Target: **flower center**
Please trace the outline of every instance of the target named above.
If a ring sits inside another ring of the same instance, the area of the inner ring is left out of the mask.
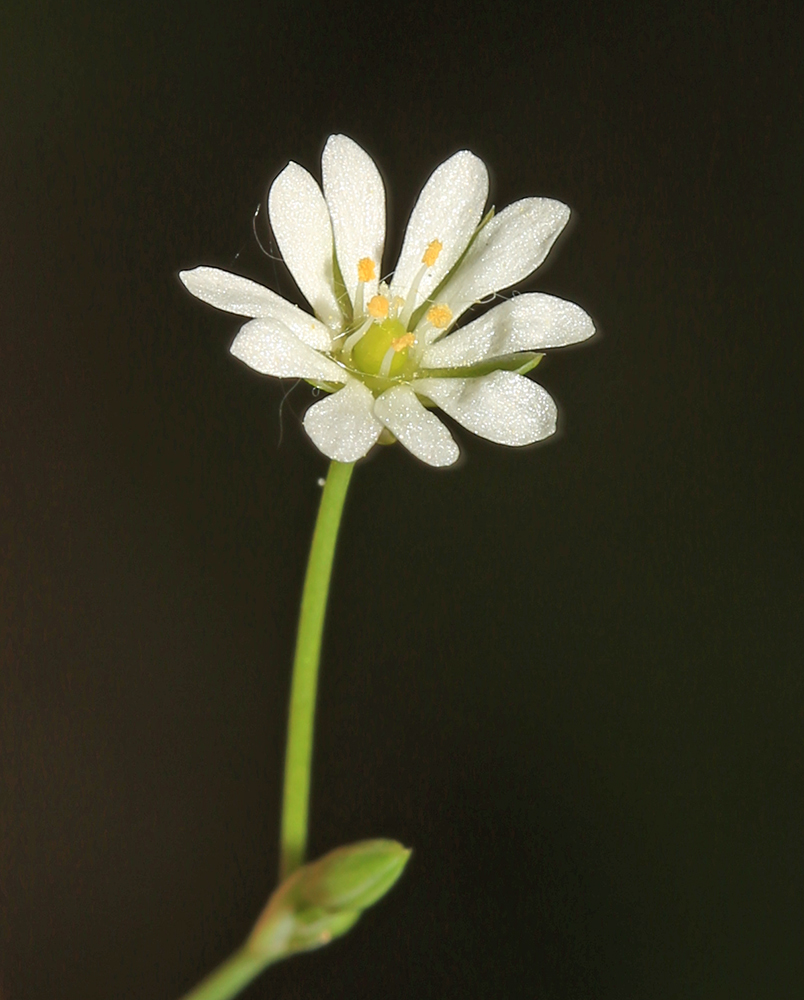
[[[388,286],[383,280],[379,285],[379,294],[375,294],[368,303],[364,303],[365,285],[376,277],[376,264],[371,258],[365,257],[358,260],[358,276],[353,312],[358,323],[357,328],[342,334],[343,339],[335,351],[349,365],[353,365],[356,372],[366,376],[378,376],[382,379],[412,376],[417,368],[418,357],[415,351],[410,355],[408,350],[418,343],[416,334],[408,329],[414,310],[420,284],[428,270],[433,267],[443,248],[441,241],[435,238],[425,247],[420,267],[414,276],[405,297],[395,296],[391,298]],[[427,312],[427,322],[438,330],[447,329],[453,314],[445,304],[434,304]]]
[[[400,374],[404,371],[408,357],[408,350],[415,340],[413,334],[407,333],[402,323],[397,319],[385,319],[381,322],[373,322],[352,349],[352,361],[359,370],[370,375],[381,375],[385,377],[392,377]]]

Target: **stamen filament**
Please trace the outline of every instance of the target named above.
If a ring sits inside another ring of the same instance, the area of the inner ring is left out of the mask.
[[[343,353],[350,354],[354,348],[354,347],[370,328],[373,322],[373,320],[369,317],[360,327],[360,328],[349,336],[344,343],[342,350]]]
[[[386,352],[381,363],[379,371],[379,375],[383,377],[387,377],[389,376],[392,363],[397,351],[393,344],[392,344]]]
[[[400,321],[406,329],[414,310],[416,302],[416,298],[420,284],[428,269],[427,265],[423,264],[413,279],[406,297],[405,304],[399,316]]]
[[[355,294],[354,309],[354,315],[357,317],[364,315],[364,281],[358,281]]]

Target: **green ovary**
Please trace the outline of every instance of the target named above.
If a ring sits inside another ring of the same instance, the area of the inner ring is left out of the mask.
[[[352,351],[352,359],[356,368],[367,374],[379,374],[382,362],[393,342],[407,333],[402,323],[395,319],[387,319],[380,323],[374,323],[355,345]],[[388,376],[392,377],[403,372],[407,362],[408,348],[406,347],[394,353]]]

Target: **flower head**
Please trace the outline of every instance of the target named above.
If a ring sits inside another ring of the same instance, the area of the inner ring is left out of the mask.
[[[498,213],[483,214],[488,192],[488,173],[482,161],[467,150],[458,152],[434,170],[411,214],[398,263],[390,279],[383,278],[382,261],[385,237],[385,189],[375,163],[361,147],[344,135],[333,135],[327,141],[322,158],[323,191],[308,172],[292,161],[275,179],[268,198],[271,225],[286,264],[313,311],[312,316],[254,281],[207,266],[181,272],[179,277],[193,294],[216,307],[251,319],[236,336],[230,351],[258,372],[271,376],[304,378],[329,394],[307,410],[303,426],[318,448],[331,459],[351,463],[367,454],[379,439],[397,439],[417,457],[434,466],[450,465],[460,454],[450,431],[431,411],[435,405],[472,432],[503,445],[526,445],[551,435],[556,427],[556,406],[546,390],[525,376],[542,357],[534,351],[582,341],[595,331],[589,316],[578,306],[547,294],[527,293],[508,299],[458,330],[455,325],[469,307],[527,277],[544,259],[570,216],[567,206],[548,198],[525,198]]]

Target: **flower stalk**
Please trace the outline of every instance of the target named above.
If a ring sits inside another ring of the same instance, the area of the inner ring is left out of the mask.
[[[229,1000],[243,990],[270,962],[262,957],[251,954],[245,945],[227,959],[192,989],[181,997],[180,1000]]]
[[[309,557],[302,596],[295,657],[293,666],[286,750],[280,844],[280,882],[289,877],[305,860],[307,842],[315,707],[323,627],[337,537],[346,495],[354,464],[332,461],[323,490]]]

